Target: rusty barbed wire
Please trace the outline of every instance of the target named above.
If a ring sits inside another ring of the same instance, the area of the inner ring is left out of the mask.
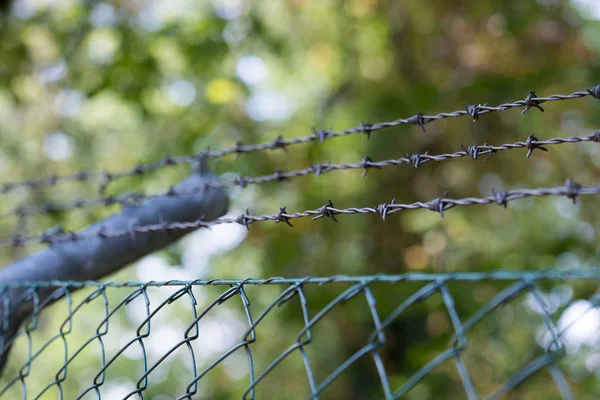
[[[182,229],[186,230],[210,227],[223,224],[236,223],[244,226],[248,229],[251,224],[270,221],[291,225],[290,220],[309,217],[313,220],[324,218],[329,218],[337,223],[336,215],[369,214],[377,214],[385,221],[388,215],[407,210],[425,209],[441,213],[442,218],[445,211],[455,207],[496,204],[506,207],[509,202],[529,197],[558,196],[564,196],[574,201],[579,196],[600,194],[600,184],[592,186],[583,186],[568,179],[564,186],[549,188],[522,189],[507,191],[496,191],[492,188],[493,195],[485,197],[470,197],[458,199],[452,199],[445,196],[426,202],[417,202],[405,204],[395,203],[395,199],[389,203],[385,203],[371,207],[355,207],[339,209],[334,206],[331,200],[326,204],[316,209],[292,213],[288,213],[283,206],[276,214],[251,215],[249,210],[237,217],[223,217],[210,221],[200,219],[189,222],[168,222],[157,224],[141,226],[133,226],[128,229],[109,231],[101,228],[78,233],[71,231],[65,233],[61,230],[51,230],[38,235],[24,236],[17,235],[12,237],[0,240],[0,247],[17,247],[35,243],[45,243],[49,244],[84,240],[88,238],[111,238],[155,232],[167,232]]]
[[[465,109],[451,112],[443,112],[432,115],[416,114],[410,117],[397,119],[392,121],[375,123],[361,123],[356,127],[349,128],[339,131],[335,131],[331,129],[321,130],[313,129],[313,134],[308,136],[286,139],[280,136],[271,141],[252,145],[245,145],[238,141],[235,146],[219,150],[207,150],[192,156],[168,156],[154,163],[138,164],[131,169],[114,172],[93,172],[81,171],[67,175],[52,175],[47,177],[3,184],[0,185],[0,194],[6,194],[20,187],[36,188],[54,186],[60,182],[69,181],[100,181],[99,190],[102,194],[112,181],[125,177],[137,176],[169,166],[194,163],[204,159],[215,159],[234,154],[238,155],[268,150],[274,150],[281,149],[286,151],[289,146],[317,141],[321,142],[338,137],[361,133],[366,135],[369,140],[371,133],[388,128],[407,124],[420,126],[424,132],[426,124],[439,120],[464,116],[470,116],[474,122],[478,120],[480,116],[488,113],[508,110],[513,108],[524,107],[522,115],[534,106],[543,112],[542,104],[548,102],[577,99],[589,96],[600,99],[600,84],[583,91],[579,91],[564,95],[558,94],[545,97],[537,97],[536,92],[532,90],[525,99],[493,106],[482,104],[465,106]]]
[[[226,188],[238,186],[244,188],[249,185],[270,182],[281,182],[304,176],[311,175],[319,176],[334,171],[358,169],[363,169],[362,177],[365,177],[370,169],[379,169],[406,164],[416,168],[423,164],[433,161],[439,162],[467,157],[477,159],[481,156],[487,156],[484,161],[499,152],[516,149],[529,149],[526,156],[528,159],[535,149],[548,150],[543,146],[550,146],[571,143],[593,142],[600,143],[600,129],[593,134],[586,136],[575,136],[567,138],[554,138],[546,140],[539,140],[534,134],[530,134],[526,140],[497,146],[489,145],[474,145],[457,152],[432,155],[427,152],[398,158],[379,161],[374,161],[368,156],[363,158],[360,162],[335,164],[326,162],[317,164],[301,169],[284,172],[278,169],[270,174],[253,177],[240,176],[225,182],[208,182],[201,186],[190,190],[176,190],[172,187],[167,191],[155,194],[147,195],[143,193],[128,193],[117,196],[102,196],[91,199],[80,199],[62,203],[47,203],[35,205],[30,207],[20,206],[0,215],[0,219],[14,216],[22,218],[26,216],[95,206],[130,205],[135,205],[156,197],[190,195],[216,188]]]

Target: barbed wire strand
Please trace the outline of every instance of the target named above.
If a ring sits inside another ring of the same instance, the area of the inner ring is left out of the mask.
[[[34,243],[54,243],[79,241],[94,237],[105,238],[111,238],[155,232],[166,232],[181,229],[185,230],[210,227],[223,224],[236,223],[244,226],[248,229],[251,224],[270,221],[278,223],[284,223],[293,228],[290,220],[309,217],[313,220],[324,218],[329,218],[337,223],[336,215],[369,214],[377,214],[385,221],[389,215],[406,210],[425,209],[441,213],[442,218],[445,211],[458,206],[461,207],[479,205],[496,204],[506,207],[508,203],[520,199],[531,197],[556,196],[566,196],[574,201],[578,196],[600,194],[600,184],[592,186],[583,186],[568,179],[563,187],[524,189],[497,192],[492,188],[493,195],[479,198],[471,197],[459,199],[453,199],[445,197],[437,198],[428,202],[417,202],[405,204],[395,203],[395,199],[390,203],[385,203],[371,207],[355,207],[339,209],[334,206],[331,200],[326,204],[316,209],[292,213],[288,213],[285,207],[281,207],[277,214],[251,215],[249,211],[237,217],[221,217],[211,221],[207,221],[200,219],[188,222],[168,222],[157,224],[141,226],[133,226],[128,229],[109,231],[101,228],[84,231],[80,233],[73,232],[51,231],[38,235],[24,236],[16,236],[0,240],[0,247],[19,246]]]
[[[309,175],[319,176],[334,171],[360,169],[364,170],[362,176],[365,177],[370,169],[379,169],[401,165],[411,165],[416,168],[431,161],[439,162],[467,157],[477,159],[482,156],[487,156],[484,161],[499,152],[516,149],[529,149],[526,156],[528,159],[535,149],[548,150],[543,146],[551,146],[569,143],[595,142],[600,144],[600,129],[593,134],[586,136],[575,136],[567,138],[554,138],[546,140],[539,140],[534,134],[530,134],[526,140],[497,146],[487,144],[470,146],[462,151],[435,155],[431,155],[427,152],[398,158],[379,161],[374,161],[368,156],[363,158],[360,162],[335,164],[326,162],[317,164],[301,169],[284,172],[278,169],[270,174],[253,177],[240,176],[225,182],[207,182],[200,187],[189,190],[177,190],[171,187],[168,191],[149,195],[140,192],[123,194],[118,196],[102,196],[91,199],[79,199],[61,203],[55,203],[49,202],[28,207],[20,206],[0,215],[0,219],[15,216],[21,218],[25,216],[78,209],[82,209],[86,207],[120,205],[125,206],[138,204],[156,197],[189,195],[207,191],[215,188],[246,187],[253,184],[260,184],[270,182],[282,182]]]
[[[168,156],[154,163],[138,164],[130,169],[113,172],[93,172],[81,171],[66,175],[52,175],[47,177],[2,184],[0,188],[0,194],[5,194],[21,187],[36,188],[54,186],[60,182],[69,181],[100,181],[99,190],[102,194],[111,182],[119,178],[137,176],[169,166],[194,163],[204,159],[215,159],[234,154],[238,155],[262,151],[279,149],[286,150],[289,146],[317,141],[321,142],[338,137],[361,133],[366,135],[370,139],[371,133],[388,128],[407,124],[420,126],[425,131],[425,125],[442,119],[469,116],[475,121],[482,115],[489,113],[509,110],[513,108],[524,107],[521,115],[533,107],[544,111],[540,105],[547,102],[561,101],[581,98],[589,96],[600,99],[600,84],[583,91],[579,91],[565,95],[558,94],[545,97],[537,97],[536,92],[532,90],[525,99],[493,106],[482,104],[465,106],[465,109],[431,115],[416,114],[410,117],[397,119],[392,121],[375,123],[362,123],[358,126],[337,131],[331,129],[319,130],[313,129],[313,134],[308,136],[286,139],[280,136],[271,141],[252,145],[245,145],[239,142],[235,146],[219,150],[207,150],[192,156]]]

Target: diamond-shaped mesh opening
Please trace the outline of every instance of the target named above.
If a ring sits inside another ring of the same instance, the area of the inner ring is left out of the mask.
[[[492,392],[508,379],[525,364],[544,350],[535,343],[535,330],[542,322],[539,315],[530,310],[524,303],[528,293],[527,286],[519,282],[515,285],[500,284],[493,287],[488,286],[475,297],[479,299],[477,307],[470,307],[471,312],[464,318],[467,331],[468,344],[463,353],[465,364],[472,374],[475,387],[480,397]],[[467,284],[453,285],[458,290],[466,290]]]
[[[526,279],[508,286],[496,294],[465,321],[465,328],[473,347],[487,349],[486,354],[474,353],[467,350],[465,356],[468,367],[476,372],[477,389],[491,398],[498,398],[508,393],[535,374],[542,374],[547,367],[558,390],[563,396],[569,397],[571,392],[563,373],[558,364],[564,353],[564,348],[547,299],[534,283]],[[522,329],[528,325],[536,325],[536,320],[548,339],[543,348],[536,344],[536,338],[531,329]]]
[[[447,396],[454,392],[458,398],[464,398],[465,392],[461,377],[448,346],[455,331],[452,320],[453,313],[449,313],[445,300],[451,300],[448,293],[443,294],[440,285],[436,283],[423,284],[405,283],[401,287],[406,294],[401,296],[397,286],[387,287],[387,293],[381,293],[381,287],[375,286],[382,305],[382,331],[385,341],[378,351],[381,354],[392,392],[396,396],[403,396],[412,392],[418,386],[417,392],[424,396]],[[440,387],[440,375],[446,382]],[[396,288],[397,298],[392,297],[393,293]],[[371,337],[375,336],[376,332],[372,332]],[[441,387],[446,387],[442,392]]]
[[[340,287],[336,290],[335,297],[324,304],[320,310],[314,308],[307,325],[300,333],[304,335],[310,333],[312,337],[310,345],[306,347],[306,352],[311,364],[315,380],[314,395],[321,394],[325,399],[332,395],[355,396],[366,398],[381,397],[383,393],[376,365],[383,367],[382,362],[376,351],[380,344],[378,340],[371,341],[369,336],[376,328],[380,322],[375,299],[368,285],[359,283],[351,286]],[[333,357],[327,357],[328,349],[332,349]],[[309,294],[311,288],[307,288]]]
[[[265,289],[263,293],[259,295],[261,288],[245,287],[245,294],[250,298],[258,299],[252,302],[250,308],[252,312],[252,322],[245,330],[243,337],[249,344],[249,348],[252,353],[252,366],[253,376],[247,376],[251,385],[246,385],[243,392],[247,398],[256,397],[284,398],[292,396],[302,396],[307,397],[310,393],[309,376],[312,372],[307,372],[307,364],[310,371],[311,365],[303,347],[306,342],[310,343],[309,336],[303,335],[299,338],[293,333],[302,331],[308,318],[307,299],[301,284],[290,286],[279,286],[274,290]],[[277,386],[278,382],[290,375],[297,377],[298,383],[288,393],[284,388],[274,393],[272,388]]]
[[[178,377],[193,376],[194,365],[193,359],[189,354],[187,343],[192,339],[186,336],[188,321],[193,321],[196,316],[195,302],[189,286],[180,287],[154,288],[145,288],[143,301],[133,302],[128,303],[127,310],[131,320],[135,321],[136,327],[136,337],[131,346],[132,351],[138,349],[138,355],[142,357],[143,367],[139,372],[138,378],[135,382],[135,389],[130,393],[133,398],[137,397],[137,393],[147,391],[151,393],[159,389],[162,383],[169,380],[170,373]],[[179,391],[184,391],[183,383],[173,379],[170,383]],[[145,315],[147,299],[150,303]],[[181,318],[171,318],[175,315]]]
[[[249,324],[249,302],[243,287],[235,286],[229,288],[220,286],[216,298],[198,305],[196,316],[188,325],[185,344],[193,360],[191,376],[187,381],[182,394],[191,396],[197,392],[202,396],[210,395],[215,385],[223,385],[233,392],[239,392],[243,386],[241,382],[249,372],[248,346],[249,340],[244,340],[243,335]],[[192,291],[199,294],[193,298],[204,296],[207,288],[200,288]]]

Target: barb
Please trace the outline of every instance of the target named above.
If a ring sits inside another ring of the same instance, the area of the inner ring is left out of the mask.
[[[63,203],[48,203],[40,204],[29,207],[20,206],[0,215],[0,219],[14,216],[19,217],[96,206],[109,206],[116,205],[131,206],[156,197],[190,195],[213,188],[226,188],[238,186],[244,188],[253,184],[288,181],[295,178],[310,175],[320,176],[326,173],[342,170],[363,169],[363,178],[367,175],[368,170],[372,168],[379,169],[406,164],[417,168],[421,165],[432,161],[439,162],[467,157],[477,159],[481,156],[487,155],[484,161],[499,152],[516,149],[528,149],[527,158],[529,158],[534,149],[548,150],[542,146],[550,146],[571,143],[593,142],[600,143],[600,129],[593,134],[586,136],[576,136],[568,138],[554,138],[546,140],[538,140],[534,134],[529,135],[526,141],[522,141],[496,146],[486,144],[463,147],[463,151],[433,155],[426,153],[379,161],[374,161],[369,157],[364,157],[362,161],[355,163],[320,163],[306,168],[284,172],[277,169],[273,173],[254,177],[241,176],[226,182],[207,182],[203,186],[185,191],[178,191],[172,188],[165,192],[149,195],[142,193],[130,193],[117,196],[102,196],[92,199],[80,199]]]
[[[54,243],[78,241],[96,237],[110,238],[163,231],[196,229],[203,227],[209,228],[216,225],[235,223],[241,224],[247,228],[253,223],[270,221],[279,222],[285,222],[289,225],[290,220],[310,217],[314,220],[327,216],[337,222],[335,215],[370,214],[381,215],[383,209],[386,216],[406,210],[425,209],[438,212],[443,216],[443,212],[452,208],[479,205],[498,204],[503,206],[509,202],[529,197],[564,196],[570,199],[574,199],[579,196],[600,194],[600,185],[588,186],[579,185],[568,179],[565,186],[549,188],[523,189],[501,192],[495,192],[490,196],[480,198],[472,197],[457,199],[443,197],[427,202],[417,202],[406,204],[391,203],[368,207],[339,209],[335,208],[330,200],[328,204],[316,209],[292,213],[284,212],[282,208],[276,214],[251,215],[248,210],[239,217],[221,217],[212,221],[198,220],[190,222],[178,222],[141,226],[133,226],[128,229],[109,231],[101,229],[90,230],[79,233],[74,232],[25,236],[15,236],[0,241],[0,247],[21,246],[33,243]]]
[[[6,194],[20,187],[35,188],[54,186],[60,182],[69,181],[100,181],[99,189],[102,193],[110,183],[117,179],[130,176],[137,176],[169,166],[194,163],[207,159],[215,159],[234,154],[238,155],[268,150],[276,150],[281,149],[286,151],[289,146],[316,141],[321,142],[335,138],[360,133],[370,138],[371,133],[392,127],[409,124],[418,126],[424,131],[425,125],[441,119],[460,117],[465,115],[477,121],[481,115],[489,113],[508,110],[514,108],[524,107],[523,113],[533,107],[543,110],[539,105],[547,102],[560,101],[583,98],[589,96],[600,98],[600,84],[584,91],[579,91],[564,95],[557,94],[546,97],[537,97],[534,91],[529,92],[525,99],[493,106],[485,104],[465,106],[465,109],[431,115],[416,114],[410,117],[397,119],[392,121],[376,123],[361,123],[357,126],[339,131],[313,129],[313,134],[308,136],[286,139],[280,136],[269,142],[250,145],[245,145],[239,142],[235,146],[220,150],[208,150],[192,156],[168,156],[154,163],[139,164],[131,169],[114,172],[89,172],[83,171],[67,175],[53,175],[48,177],[17,182],[7,183],[0,185],[0,194]]]

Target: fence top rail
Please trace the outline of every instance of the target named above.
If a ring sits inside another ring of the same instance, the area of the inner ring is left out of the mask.
[[[465,282],[490,281],[520,281],[531,282],[547,280],[567,281],[581,279],[600,280],[600,266],[568,269],[520,270],[497,270],[474,272],[429,273],[411,272],[400,274],[384,274],[353,276],[347,275],[335,275],[327,277],[315,277],[293,278],[273,277],[261,279],[248,278],[244,279],[222,279],[218,278],[210,279],[186,280],[152,281],[145,282],[137,281],[118,282],[114,281],[62,281],[58,280],[40,281],[0,282],[0,291],[12,288],[60,287],[69,288],[92,287],[104,288],[109,287],[151,287],[174,286],[242,286],[279,285],[320,285],[337,283],[354,284],[386,283],[393,284],[403,282],[444,282],[461,281]]]

